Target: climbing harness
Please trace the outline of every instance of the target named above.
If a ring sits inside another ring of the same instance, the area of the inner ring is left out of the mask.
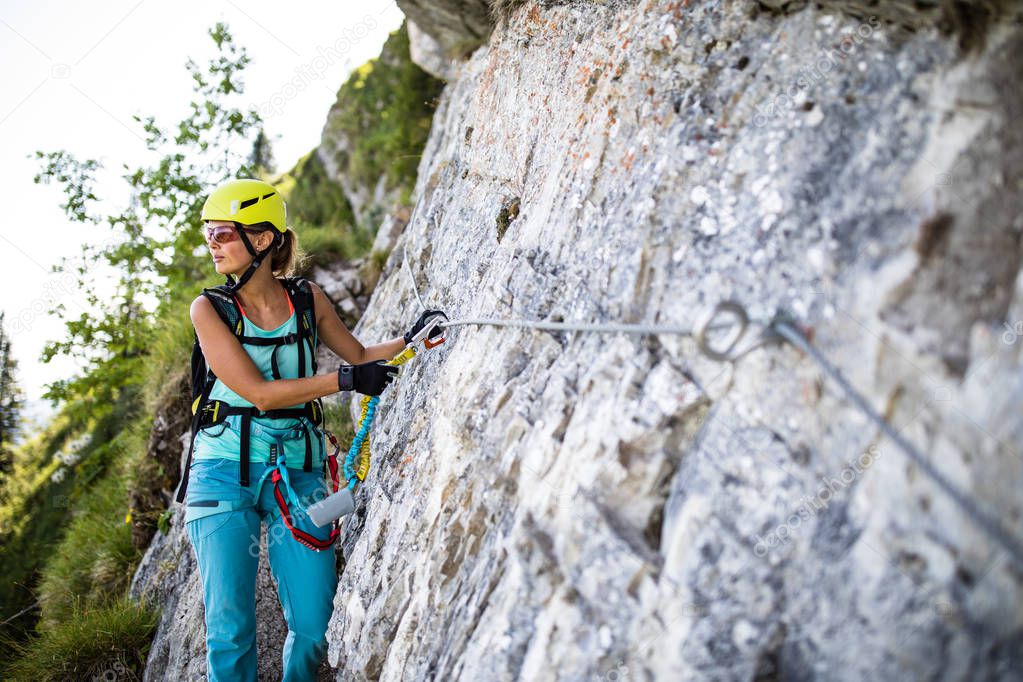
[[[297,498],[291,485],[283,453],[279,453],[274,467],[270,472],[276,501],[284,523],[295,539],[305,546],[316,551],[328,550],[340,534],[339,518],[354,509],[353,493],[368,473],[370,465],[369,431],[380,396],[363,396],[359,430],[344,462],[346,485],[342,488],[339,481],[338,456],[341,448],[334,435],[326,429],[321,429],[335,450],[325,458],[324,467],[330,473],[331,489],[327,498],[305,508]],[[262,411],[254,407],[233,406],[223,401],[208,399],[217,377],[207,365],[196,335],[194,340],[192,362],[193,414],[190,446],[176,500],[184,502],[197,432],[221,423],[230,416],[240,415],[240,486],[249,486],[250,432],[252,418],[304,418],[315,427],[323,424],[322,404],[318,399],[307,403],[301,408],[290,408]],[[276,380],[281,378],[276,354],[282,346],[297,344],[299,377],[305,376],[305,351],[310,353],[313,375],[316,371],[316,324],[312,295],[307,279],[281,279],[293,305],[298,322],[298,332],[276,337],[252,337],[244,335],[243,312],[231,288],[225,285],[203,290],[223,321],[235,334],[243,345],[274,345],[271,355],[271,373]],[[444,342],[443,336],[433,341],[428,336],[437,329],[440,317],[429,321],[401,352],[386,364],[397,366],[403,365],[415,356]],[[321,540],[295,526],[293,511],[306,514],[318,526],[332,525],[328,539]],[[312,451],[310,433],[305,427],[306,452],[303,471],[312,471]],[[271,447],[272,454],[277,454],[276,447]]]
[[[240,416],[240,486],[249,486],[250,437],[251,419],[304,419],[305,450],[304,471],[312,471],[312,441],[308,426],[317,427],[323,422],[322,402],[318,399],[308,402],[300,408],[286,408],[262,411],[255,407],[234,406],[219,400],[208,400],[217,378],[206,363],[196,333],[192,353],[192,403],[191,442],[176,498],[177,502],[184,502],[195,439],[199,431],[219,424],[229,417]],[[298,357],[298,377],[305,377],[305,355],[308,350],[311,359],[312,375],[316,373],[317,366],[315,352],[317,333],[314,303],[308,280],[297,277],[280,279],[296,315],[297,332],[275,337],[256,337],[244,335],[244,315],[232,289],[227,284],[205,289],[201,292],[213,305],[219,316],[243,345],[274,346],[271,356],[271,372],[274,379],[281,379],[277,355],[283,346],[296,345]]]

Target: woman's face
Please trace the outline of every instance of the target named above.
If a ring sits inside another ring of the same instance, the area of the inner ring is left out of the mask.
[[[228,227],[234,229],[234,225],[231,221],[213,220],[207,222],[204,228],[204,233],[217,273],[223,275],[241,273],[251,264],[253,259],[240,238],[236,238],[232,241],[225,243],[221,243],[205,236],[205,230]],[[256,234],[248,231],[246,235],[255,249],[260,252],[266,249],[272,239],[267,230]]]

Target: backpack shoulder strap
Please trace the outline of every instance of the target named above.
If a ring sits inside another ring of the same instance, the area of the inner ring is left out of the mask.
[[[176,501],[184,503],[195,440],[201,418],[201,412],[207,402],[211,390],[216,378],[211,368],[206,364],[197,335],[193,332],[194,339],[191,360],[192,415],[190,429],[191,436],[189,449],[175,497]],[[237,335],[241,335],[243,326],[237,304],[230,289],[223,284],[216,287],[203,289],[201,293],[212,303],[219,317]]]
[[[225,285],[219,285],[215,287],[203,289],[202,293],[213,305],[218,315],[228,328],[237,336],[241,336],[244,328],[242,317],[235,298],[231,289]]]
[[[316,322],[314,299],[309,280],[296,275],[297,277],[281,278],[294,304],[299,339],[297,340],[299,376],[305,376],[305,353],[307,349],[310,354],[310,362],[313,376],[317,371],[316,351],[318,332]],[[306,429],[305,434],[306,450],[303,471],[312,471],[312,451],[310,434]],[[306,403],[306,408],[319,415],[313,418],[314,423],[322,423],[322,405],[318,398]]]
[[[318,342],[318,334],[313,296],[309,280],[297,276],[288,278],[282,278],[282,282],[286,288],[294,304],[298,331],[300,339],[308,339],[309,349],[311,357],[312,371],[315,375],[317,369],[316,354],[315,350]],[[299,340],[299,356],[300,368],[304,366],[305,341]]]
[[[304,318],[304,325],[315,346],[317,334],[315,307],[310,281],[303,277],[297,276],[290,278],[284,278],[283,281],[295,305],[296,313],[300,318]]]
[[[206,364],[196,332],[194,337],[191,364],[192,378],[192,412],[195,416],[203,406],[216,378],[211,368]],[[220,318],[236,336],[241,336],[244,327],[236,301],[230,288],[224,285],[220,285],[216,287],[203,289],[201,294],[209,300]],[[195,430],[193,425],[193,438]]]

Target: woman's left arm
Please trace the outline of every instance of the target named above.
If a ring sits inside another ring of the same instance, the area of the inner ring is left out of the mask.
[[[313,295],[319,339],[347,364],[356,365],[377,360],[389,360],[399,353],[405,346],[404,340],[401,336],[383,343],[366,347],[355,338],[340,319],[332,303],[317,284],[309,282]]]

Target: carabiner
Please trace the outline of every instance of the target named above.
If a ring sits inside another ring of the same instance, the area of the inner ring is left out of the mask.
[[[430,333],[439,327],[443,319],[440,315],[434,315],[415,336],[414,335],[409,344],[410,347],[415,347],[417,355],[423,349],[431,349],[441,344],[446,340],[443,334],[443,327],[441,336],[436,340],[430,340]]]

